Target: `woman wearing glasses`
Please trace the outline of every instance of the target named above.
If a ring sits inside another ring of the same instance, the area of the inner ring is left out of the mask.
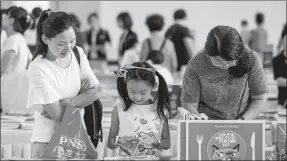
[[[264,71],[259,56],[253,51],[245,47],[239,34],[234,28],[226,26],[217,26],[209,32],[205,46],[193,59],[189,61],[183,80],[183,88],[181,98],[182,104],[184,108],[195,114],[204,113],[211,119],[233,120],[238,119],[254,119],[258,114],[264,110],[265,106],[267,89]]]

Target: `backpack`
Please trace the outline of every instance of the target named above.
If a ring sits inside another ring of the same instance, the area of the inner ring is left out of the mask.
[[[166,37],[164,40],[159,50],[152,49],[152,47],[150,39],[148,37],[147,41],[149,50],[146,60],[146,61],[153,55],[150,55],[156,52],[161,52],[162,53],[163,48],[166,42]]]
[[[98,98],[96,101],[84,108],[85,112],[84,117],[84,121],[86,126],[87,132],[90,137],[90,139],[92,142],[95,148],[97,147],[99,139],[103,142],[102,120],[102,117],[103,109],[101,101]],[[79,52],[76,46],[72,49],[75,55],[79,65],[80,65],[80,57]]]

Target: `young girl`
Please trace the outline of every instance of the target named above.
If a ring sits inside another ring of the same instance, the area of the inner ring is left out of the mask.
[[[168,115],[170,111],[169,102],[169,95],[167,86],[165,81],[161,74],[158,73],[151,65],[146,62],[136,62],[131,65],[120,69],[118,73],[117,86],[119,94],[121,98],[117,101],[113,110],[109,135],[108,146],[110,149],[114,149],[119,156],[158,156],[158,152],[163,149],[165,150],[170,148],[170,136],[168,124]],[[159,82],[158,93],[154,99],[152,99],[151,92],[154,87],[156,87],[156,77],[158,77]]]

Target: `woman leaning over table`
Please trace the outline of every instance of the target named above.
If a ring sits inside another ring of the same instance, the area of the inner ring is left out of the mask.
[[[205,113],[212,120],[216,119],[229,120],[241,119],[252,120],[261,112],[266,109],[266,95],[267,91],[265,74],[259,56],[253,51],[245,47],[239,34],[234,28],[226,26],[217,26],[209,32],[205,46],[205,48],[198,53],[188,64],[183,80],[183,89],[181,99],[184,108],[188,110],[192,113]]]
[[[100,83],[94,74],[93,74],[86,56],[82,48],[77,47],[80,57],[80,67],[72,50],[76,42],[75,27],[71,18],[66,12],[53,12],[46,10],[41,14],[37,29],[38,39],[39,43],[32,62],[28,70],[29,84],[29,90],[27,107],[35,109],[35,122],[31,140],[33,142],[32,147],[32,158],[41,158],[55,130],[56,126],[60,123],[66,107],[68,104],[77,108],[85,107],[93,102],[97,99],[97,92],[96,85]],[[80,112],[83,116],[84,109]]]

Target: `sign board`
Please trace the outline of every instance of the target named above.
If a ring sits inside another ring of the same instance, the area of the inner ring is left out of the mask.
[[[260,120],[183,120],[178,122],[178,160],[265,160],[265,122]]]

